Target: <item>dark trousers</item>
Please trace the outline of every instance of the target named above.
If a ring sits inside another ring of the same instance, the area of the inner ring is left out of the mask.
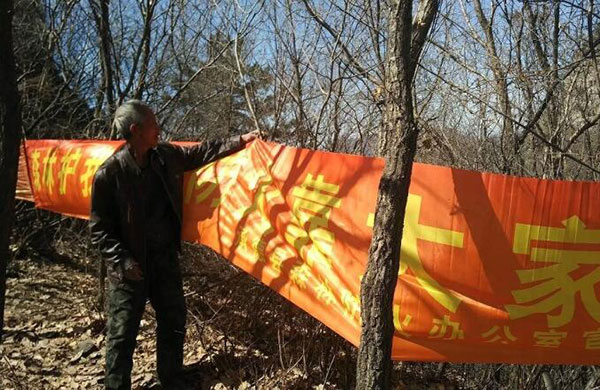
[[[145,308],[146,300],[149,299],[156,313],[157,329],[157,372],[164,389],[176,388],[183,364],[183,347],[185,332],[186,311],[179,260],[175,249],[155,249],[149,250],[143,281],[118,280],[109,276],[108,299],[108,318],[107,331],[105,385],[107,389],[129,390],[131,386],[132,359],[141,318]]]

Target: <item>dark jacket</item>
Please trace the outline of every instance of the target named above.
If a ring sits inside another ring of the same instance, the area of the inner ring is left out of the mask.
[[[123,262],[134,260],[144,267],[146,258],[146,246],[144,230],[144,219],[143,200],[136,196],[134,182],[140,170],[126,144],[119,149],[101,165],[95,175],[92,188],[90,223],[91,239],[93,244],[98,246],[103,258],[110,264],[116,265]],[[183,187],[183,173],[200,167],[243,148],[241,138],[237,136],[228,139],[207,142],[191,147],[182,147],[166,143],[161,143],[149,152],[149,162],[162,181],[177,220],[175,245],[180,249],[182,219]]]

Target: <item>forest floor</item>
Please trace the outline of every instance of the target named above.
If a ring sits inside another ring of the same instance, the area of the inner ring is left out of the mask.
[[[354,348],[307,315],[238,270],[198,247],[187,248],[184,263],[185,294],[188,306],[188,322],[185,349],[185,379],[190,389],[337,389],[353,387]],[[0,347],[0,388],[5,390],[54,389],[103,389],[105,326],[105,316],[98,306],[98,280],[90,263],[74,254],[68,257],[63,249],[58,255],[54,252],[52,262],[40,257],[18,259],[11,262],[7,284],[4,339]],[[155,333],[156,325],[152,307],[148,304],[142,321],[135,352],[132,376],[133,389],[155,389]],[[204,253],[192,258],[199,251]]]

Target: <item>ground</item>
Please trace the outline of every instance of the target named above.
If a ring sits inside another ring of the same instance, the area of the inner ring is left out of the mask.
[[[188,303],[188,323],[185,348],[186,381],[191,389],[330,389],[349,388],[353,380],[353,347],[292,305],[243,273],[204,250],[188,246],[183,260],[186,298]],[[52,260],[38,256],[34,259],[26,257],[11,262],[7,287],[4,340],[0,347],[0,389],[102,389],[104,362],[105,317],[98,303],[98,280],[92,260],[77,252],[68,257],[69,248],[63,248]],[[155,322],[152,308],[148,303],[139,334],[132,375],[133,389],[150,389],[155,383]]]
[[[63,264],[39,263],[31,261],[22,261],[7,282],[7,296],[5,338],[0,348],[2,377],[1,384],[3,389],[27,389],[31,388],[50,389],[92,389],[100,387],[103,378],[104,340],[104,318],[94,307],[95,294],[89,293],[97,290],[97,282],[93,276],[69,268]],[[154,323],[150,313],[146,313],[138,340],[134,378],[135,387],[142,387],[152,379],[154,367],[153,353],[155,344],[153,334]]]

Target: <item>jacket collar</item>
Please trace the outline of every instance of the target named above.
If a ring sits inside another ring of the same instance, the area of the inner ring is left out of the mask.
[[[120,163],[124,171],[128,174],[136,176],[141,174],[141,169],[137,163],[130,149],[130,146],[126,143],[117,151]],[[165,165],[165,163],[157,148],[153,148],[149,150],[149,163],[152,168],[156,171],[156,165]]]
[[[119,162],[123,170],[128,174],[136,176],[141,173],[141,169],[137,164],[130,150],[129,144],[125,143],[117,152]]]

